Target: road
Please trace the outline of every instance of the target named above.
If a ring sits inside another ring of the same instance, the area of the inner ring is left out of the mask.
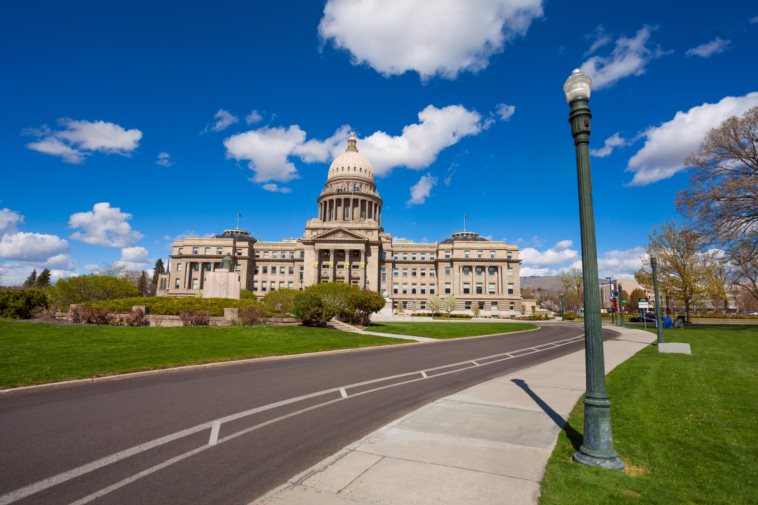
[[[419,406],[485,380],[583,348],[582,327],[546,325],[535,331],[481,338],[392,346],[341,353],[257,362],[149,375],[114,381],[103,381],[61,388],[0,395],[0,504],[224,504],[245,504],[345,446]],[[606,339],[616,335],[606,331]]]

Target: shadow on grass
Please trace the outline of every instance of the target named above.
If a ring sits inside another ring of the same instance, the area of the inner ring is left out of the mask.
[[[511,381],[523,390],[548,416],[555,424],[565,432],[575,450],[579,450],[583,439],[582,434],[575,429],[559,414],[554,410],[538,395],[534,392],[524,380],[520,379],[512,379]]]

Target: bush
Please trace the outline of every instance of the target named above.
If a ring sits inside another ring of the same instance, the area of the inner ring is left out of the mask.
[[[184,311],[179,314],[179,316],[181,319],[184,326],[209,326],[210,322],[209,314],[207,312],[201,311],[196,312],[192,311]]]
[[[564,312],[563,319],[564,320],[570,320],[568,321],[574,320],[576,319],[576,315],[573,313],[568,312]]]
[[[149,321],[146,317],[144,312],[140,309],[132,311],[129,315],[127,315],[124,321],[127,326],[135,327],[140,326],[149,326]]]
[[[324,301],[320,295],[312,290],[309,289],[297,294],[294,300],[293,309],[293,313],[298,320],[305,326],[325,326],[328,321],[332,319],[336,313],[336,309]]]
[[[100,325],[108,325],[116,323],[114,319],[106,310],[92,307],[81,306],[73,309],[73,313],[71,315],[73,322]]]
[[[262,302],[264,305],[267,312],[271,314],[281,315],[292,313],[295,297],[300,291],[293,289],[284,288],[269,292],[263,297]]]
[[[239,309],[238,320],[243,325],[254,325],[261,324],[264,319],[264,310],[262,305],[258,304],[250,306]]]
[[[533,321],[542,321],[551,319],[548,315],[544,314],[535,313],[528,316],[525,316],[519,317],[519,319]]]
[[[352,311],[349,307],[348,298],[352,293],[361,289],[357,287],[339,282],[330,282],[328,283],[321,283],[310,286],[305,290],[320,297],[323,302],[334,310],[339,320],[350,321],[352,317]]]
[[[48,299],[46,294],[38,289],[12,289],[0,292],[0,317],[6,317],[24,319],[31,319],[35,313],[48,307]]]
[[[366,326],[370,323],[370,316],[374,313],[379,311],[385,306],[386,302],[383,296],[379,293],[363,289],[359,289],[349,294],[347,301],[348,306],[350,310],[350,322]]]
[[[260,302],[252,299],[240,300],[220,298],[185,298],[163,297],[134,297],[110,300],[106,300],[83,304],[87,306],[102,308],[112,313],[130,313],[133,306],[145,306],[148,313],[155,315],[177,315],[185,311],[195,312],[200,311],[206,312],[211,316],[223,316],[223,308],[235,308],[242,309],[246,307],[261,306]]]
[[[257,297],[255,293],[250,290],[245,289],[241,289],[240,292],[240,299],[247,300],[257,300]]]
[[[61,306],[72,304],[137,296],[139,291],[128,279],[103,275],[87,275],[73,277],[66,279],[59,279],[51,290],[51,297],[54,304]]]

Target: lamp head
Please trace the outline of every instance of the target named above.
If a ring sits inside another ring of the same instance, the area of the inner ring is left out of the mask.
[[[568,103],[581,98],[589,100],[591,92],[591,88],[592,78],[577,68],[572,71],[572,73],[562,86]]]

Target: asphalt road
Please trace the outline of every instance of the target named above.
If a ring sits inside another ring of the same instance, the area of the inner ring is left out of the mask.
[[[0,395],[0,503],[37,504],[246,504],[329,455],[387,423],[424,404],[490,378],[533,365],[583,348],[581,326],[545,326],[536,331],[482,338],[375,348],[350,352],[173,372],[45,390]]]

